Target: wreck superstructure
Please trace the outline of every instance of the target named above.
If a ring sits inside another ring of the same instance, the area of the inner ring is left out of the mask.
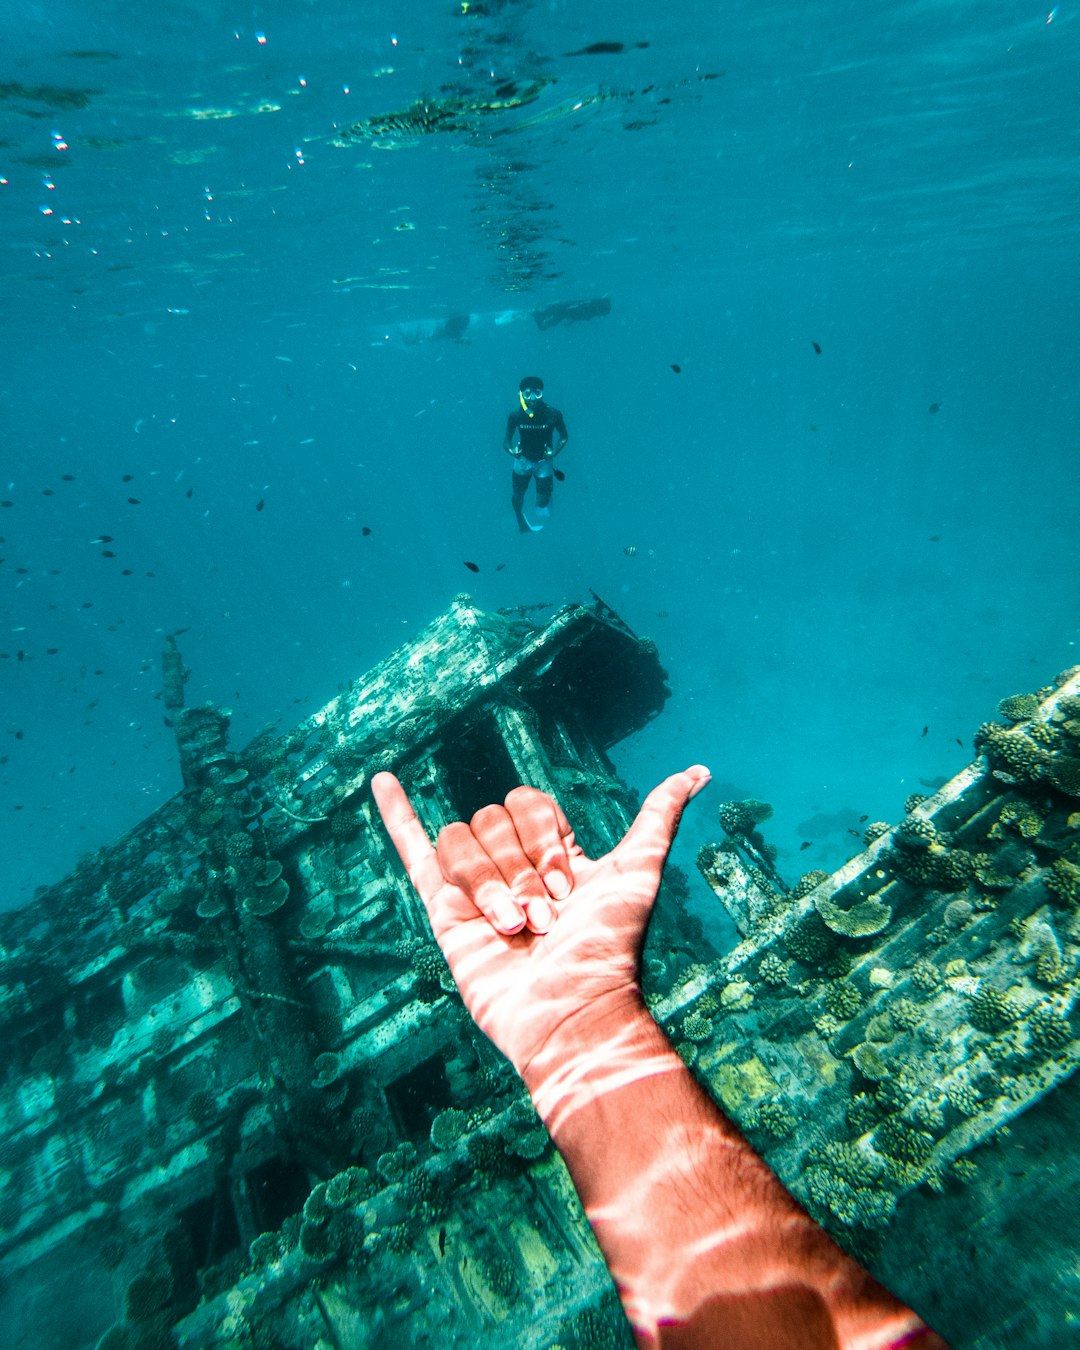
[[[172,642],[164,653],[165,705],[177,733],[184,790],[134,830],[0,922],[5,1073],[0,1093],[1,1317],[10,1346],[174,1346],[423,1344],[438,1331],[439,1345],[549,1344],[610,1290],[564,1172],[517,1079],[470,1021],[366,790],[372,773],[390,767],[402,778],[431,834],[527,781],[558,795],[588,851],[605,851],[623,834],[636,806],[604,751],[660,711],[669,691],[653,643],[636,638],[603,603],[563,608],[541,627],[519,615],[486,615],[461,596],[440,619],[288,735],[263,734],[238,753],[227,748],[228,712],[212,706],[184,707],[184,664]],[[701,936],[690,928],[665,940],[688,961]]]
[[[907,816],[896,826],[869,824],[866,849],[831,876],[811,872],[789,892],[778,883],[759,825],[768,808],[757,802],[724,804],[725,844],[703,848],[698,863],[743,937],[732,954],[655,1007],[683,1042],[683,1055],[797,1198],[892,1290],[926,1315],[956,1350],[1031,1350],[1072,1343],[1080,1326],[1080,1221],[1075,1200],[1080,1184],[1080,1038],[1076,1006],[1080,983],[1080,672],[1073,670],[1045,689],[1001,701],[1006,724],[986,723],[975,740],[981,756],[930,797],[909,799]]]

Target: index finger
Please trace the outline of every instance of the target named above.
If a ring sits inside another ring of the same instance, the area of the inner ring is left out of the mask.
[[[371,787],[381,818],[411,880],[426,906],[430,904],[446,881],[433,846],[415,812],[402,785],[393,774],[384,771],[376,774],[371,781]]]

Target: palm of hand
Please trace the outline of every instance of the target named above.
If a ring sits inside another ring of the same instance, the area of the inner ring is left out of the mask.
[[[589,860],[575,844],[569,858],[575,886],[567,899],[554,902],[558,918],[546,933],[521,932],[508,936],[494,929],[464,888],[446,881],[428,906],[433,929],[464,1000],[478,1025],[522,1073],[554,1032],[570,1021],[575,1013],[607,994],[636,989],[640,946],[660,877],[660,868],[625,871],[620,865],[619,847],[598,861]]]

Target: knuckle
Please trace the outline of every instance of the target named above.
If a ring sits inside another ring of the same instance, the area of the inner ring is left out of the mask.
[[[474,831],[489,828],[500,822],[503,817],[503,808],[496,805],[489,805],[481,808],[472,815],[469,828]]]

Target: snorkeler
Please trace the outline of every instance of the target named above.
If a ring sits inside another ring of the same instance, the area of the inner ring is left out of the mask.
[[[554,481],[552,461],[563,449],[569,438],[562,413],[545,402],[542,379],[535,376],[527,376],[520,381],[517,407],[508,416],[503,448],[514,457],[512,504],[520,532],[539,531],[550,514],[550,503]],[[525,494],[531,477],[536,480],[535,523],[528,522],[523,511]]]

